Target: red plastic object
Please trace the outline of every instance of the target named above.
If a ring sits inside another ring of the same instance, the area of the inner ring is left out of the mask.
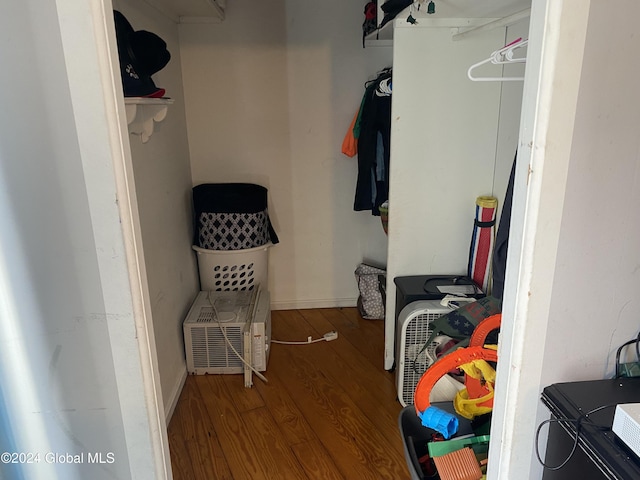
[[[501,314],[496,314],[481,321],[476,327],[470,339],[470,347],[461,348],[442,357],[427,369],[417,384],[414,396],[414,405],[418,413],[424,412],[430,405],[430,393],[436,382],[451,370],[474,360],[483,360],[497,362],[497,351],[482,347],[489,333],[501,325]],[[469,394],[469,398],[479,398],[489,393],[488,389],[478,380],[467,375],[465,379],[465,385]],[[485,406],[492,406],[492,399],[480,405]]]
[[[470,338],[469,346],[481,346],[485,344],[486,338],[490,332],[500,327],[501,321],[501,314],[499,313],[486,318],[479,323],[474,330]]]
[[[450,353],[437,361],[427,369],[417,384],[414,396],[414,402],[417,413],[424,412],[430,405],[430,394],[433,387],[437,381],[451,370],[467,363],[480,359],[497,362],[497,351],[476,346],[458,349],[459,350]]]
[[[489,333],[495,329],[500,327],[501,321],[501,314],[496,314],[485,319],[480,322],[472,334],[469,344],[470,347],[477,346],[483,346]],[[480,398],[489,394],[491,390],[484,385],[480,380],[467,375],[465,378],[465,386],[467,390],[469,398]],[[478,404],[478,406],[489,407],[493,407],[493,397],[489,400]]]
[[[467,447],[460,450],[452,452],[443,456],[434,458],[434,462],[441,480],[480,480],[482,477],[482,472],[472,449]]]

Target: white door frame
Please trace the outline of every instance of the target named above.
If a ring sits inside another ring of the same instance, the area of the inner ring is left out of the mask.
[[[127,126],[119,67],[111,0],[57,0],[56,5],[83,165],[90,212],[95,235],[103,294],[107,313],[125,311],[125,315],[113,314],[108,319],[109,332],[132,479],[171,479],[172,475],[150,305]],[[98,149],[109,152],[113,163],[100,164],[92,153]],[[114,235],[114,223],[119,226],[121,235]]]
[[[544,414],[540,401],[544,346],[547,338],[547,327],[567,178],[589,10],[591,0],[534,0],[532,6],[518,153],[511,220],[499,357],[493,419],[488,479],[542,478],[542,468],[534,456],[535,431]]]

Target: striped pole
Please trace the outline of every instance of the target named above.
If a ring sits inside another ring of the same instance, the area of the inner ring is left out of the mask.
[[[476,208],[473,231],[470,249],[468,269],[468,275],[485,293],[489,294],[490,286],[492,257],[495,239],[495,224],[497,204],[497,198],[489,196],[481,196],[476,199]]]

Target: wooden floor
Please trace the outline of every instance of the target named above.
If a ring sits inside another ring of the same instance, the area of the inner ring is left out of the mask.
[[[254,376],[254,388],[244,389],[242,375],[221,375],[189,376],[169,426],[169,438],[174,478],[178,480],[248,479],[388,479],[397,480],[409,478],[397,422],[401,406],[396,399],[393,374],[383,370],[384,346],[383,321],[362,320],[355,308],[272,311],[273,339],[289,341],[306,340],[310,334],[315,339],[332,330],[338,331],[340,337],[335,341],[296,346],[272,344],[265,384]]]

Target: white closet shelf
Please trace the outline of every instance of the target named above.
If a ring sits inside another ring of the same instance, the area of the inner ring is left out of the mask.
[[[475,28],[497,20],[496,18],[469,18],[447,17],[438,17],[421,12],[415,12],[412,14],[416,23],[407,22],[410,11],[406,8],[394,19],[386,24],[381,28],[371,33],[365,37],[365,46],[384,46],[393,45],[394,28],[448,28],[455,29],[456,34],[461,28],[468,29]]]
[[[130,133],[140,136],[143,144],[148,141],[154,130],[154,124],[165,119],[168,109],[168,105],[172,104],[174,100],[170,98],[154,98],[132,97],[125,97],[125,107],[127,122]]]
[[[365,38],[365,46],[391,46],[393,43],[393,21],[390,21],[381,28],[377,29],[369,34]]]
[[[486,5],[473,0],[459,0],[455,2],[442,2],[435,0],[436,10],[434,14],[427,13],[429,0],[414,0],[413,5],[402,10],[394,19],[365,37],[365,46],[388,46],[393,44],[394,28],[426,27],[444,28],[448,27],[456,30],[452,32],[453,39],[458,40],[477,32],[485,31],[502,26],[508,26],[530,16],[531,0],[495,0]],[[378,0],[378,22],[381,22],[385,15],[381,8],[386,0]],[[414,23],[406,22],[410,14],[413,18]]]

